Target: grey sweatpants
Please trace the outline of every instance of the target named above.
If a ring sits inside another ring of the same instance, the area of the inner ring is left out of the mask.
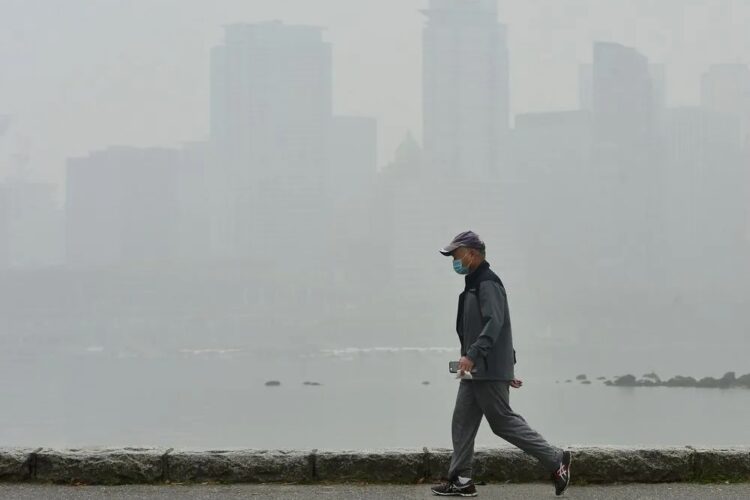
[[[524,418],[513,412],[509,404],[509,382],[495,381],[461,380],[455,406],[452,423],[453,452],[448,477],[454,479],[458,476],[471,478],[475,438],[483,416],[485,416],[493,432],[500,437],[536,458],[550,471],[556,470],[561,463],[563,450],[550,445],[542,436],[528,426]]]

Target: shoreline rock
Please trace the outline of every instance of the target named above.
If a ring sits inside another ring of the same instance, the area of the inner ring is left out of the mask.
[[[705,377],[698,380],[693,377],[678,375],[668,380],[664,381],[655,373],[645,374],[640,380],[631,374],[615,377],[615,381],[605,380],[604,384],[608,386],[627,387],[662,387],[685,388],[713,388],[724,389],[741,388],[750,389],[750,374],[743,375],[737,378],[735,372],[727,372],[725,375],[718,379],[711,377]]]

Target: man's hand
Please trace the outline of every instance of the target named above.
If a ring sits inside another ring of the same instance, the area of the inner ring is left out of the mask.
[[[522,387],[523,383],[522,380],[518,379],[514,379],[510,381],[510,386],[514,388],[518,388]]]
[[[474,366],[474,363],[468,357],[464,356],[459,359],[459,376],[462,376],[466,373],[470,373]]]

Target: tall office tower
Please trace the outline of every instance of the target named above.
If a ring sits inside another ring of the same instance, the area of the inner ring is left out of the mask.
[[[657,112],[666,108],[666,69],[664,64],[649,64],[649,72],[653,87],[653,97],[654,107]],[[579,66],[579,104],[581,109],[590,111],[593,110],[593,64],[583,64]]]
[[[277,22],[226,26],[225,43],[213,49],[211,56],[211,135],[215,164],[210,173],[214,190],[214,236],[217,253],[229,257],[249,256],[265,247],[292,248],[306,238],[312,238],[321,228],[321,210],[325,196],[328,138],[332,117],[332,87],[331,46],[323,40],[321,27],[291,26]]]
[[[592,88],[593,97],[592,102],[595,118],[597,140],[601,143],[622,148],[639,147],[651,143],[653,138],[654,112],[656,103],[652,74],[647,58],[634,49],[617,44],[597,42],[594,46],[594,60],[592,72],[593,83]]]
[[[426,172],[441,177],[452,175],[482,179],[502,178],[509,128],[509,61],[505,26],[498,23],[497,0],[430,0],[429,9],[424,11],[428,21],[423,33],[423,121],[425,164]]]
[[[603,243],[604,255],[612,265],[612,273],[624,273],[611,277],[617,281],[650,279],[658,269],[652,258],[656,253],[655,244],[658,234],[658,201],[664,178],[658,155],[658,117],[652,70],[647,58],[634,49],[613,43],[595,43],[592,75],[594,142],[592,158],[596,167],[594,174],[598,177],[602,192],[607,193],[600,211],[604,227],[618,228]]]

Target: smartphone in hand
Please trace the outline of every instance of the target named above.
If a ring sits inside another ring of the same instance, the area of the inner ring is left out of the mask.
[[[452,361],[450,362],[449,363],[449,372],[452,373],[458,373],[459,363],[458,361]],[[476,373],[476,368],[471,369],[471,373]]]

